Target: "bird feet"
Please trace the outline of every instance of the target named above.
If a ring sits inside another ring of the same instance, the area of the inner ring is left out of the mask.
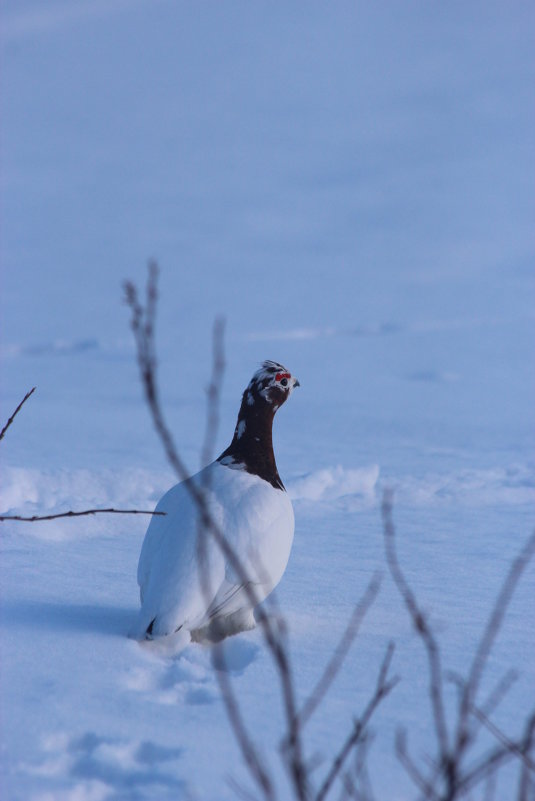
[[[201,643],[219,643],[227,637],[246,631],[254,629],[256,625],[252,609],[242,609],[227,616],[215,618],[206,626],[191,631],[191,641]]]

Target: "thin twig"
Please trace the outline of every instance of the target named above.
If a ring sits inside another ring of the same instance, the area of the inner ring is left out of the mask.
[[[213,458],[213,451],[219,425],[219,413],[221,389],[225,367],[224,344],[225,319],[221,317],[215,319],[212,335],[212,375],[206,391],[207,395],[207,412],[204,441],[201,452],[201,468],[211,462]]]
[[[514,672],[507,673],[480,708],[476,708],[475,699],[492,646],[501,627],[508,606],[522,573],[535,552],[535,532],[530,538],[511,566],[497,598],[476,650],[467,679],[453,675],[453,680],[459,689],[458,712],[452,739],[454,744],[450,751],[445,715],[440,654],[437,640],[399,566],[395,544],[395,532],[392,520],[392,493],[387,490],[384,494],[382,508],[386,553],[390,571],[404,601],[414,626],[425,647],[429,668],[429,688],[438,748],[438,753],[429,778],[424,777],[407,753],[404,738],[398,737],[397,752],[408,773],[427,799],[434,798],[443,801],[455,801],[483,781],[488,781],[505,762],[514,757],[520,758],[524,769],[532,769],[532,761],[527,754],[525,740],[514,742],[490,722],[488,715],[502,699],[514,679]],[[463,770],[462,760],[476,736],[477,729],[475,721],[486,726],[500,741],[500,746],[480,758],[475,766]],[[443,790],[436,789],[440,782]]]
[[[456,796],[444,796],[449,800],[451,798],[457,798],[464,794],[484,780],[493,772],[504,765],[508,760],[512,759],[515,755],[508,747],[498,747],[479,761],[476,766],[467,771],[459,780],[456,789]]]
[[[316,796],[314,801],[324,801],[345,763],[350,753],[362,737],[367,726],[377,707],[399,681],[398,676],[386,681],[394,649],[393,643],[389,643],[386,653],[381,666],[374,694],[368,703],[361,717],[355,721],[352,730],[332,762],[329,770]]]
[[[350,772],[346,771],[341,777],[340,779],[342,786],[341,792],[339,797],[339,801],[346,801],[346,799],[358,799],[359,797],[354,780]]]
[[[369,749],[374,738],[373,733],[364,733],[356,749],[355,756],[355,765],[354,772],[357,792],[356,797],[361,801],[374,801],[375,798],[369,775],[367,766]]]
[[[504,675],[479,709],[488,717],[495,711],[518,678],[518,674],[516,670],[510,668]]]
[[[490,693],[484,703],[478,708],[473,707],[471,711],[479,713],[473,715],[477,722],[483,724],[497,708],[518,678],[518,673],[514,670],[510,669],[504,675]],[[458,691],[459,704],[465,691],[465,681],[463,677],[455,672],[449,672],[447,678],[454,684]],[[472,723],[470,735],[473,741],[477,733],[477,726]]]
[[[483,711],[474,706],[471,710],[473,714],[498,741],[507,749],[512,753],[516,754],[520,759],[524,761],[526,765],[530,770],[535,771],[535,762],[530,759],[528,755],[524,753],[522,743],[517,743],[512,740],[498,727],[491,721]]]
[[[358,632],[360,626],[367,612],[377,596],[381,584],[380,574],[376,573],[372,578],[363,596],[356,605],[343,634],[339,642],[315,687],[305,702],[299,714],[300,725],[304,726],[322,701],[337,675]]]
[[[187,481],[189,473],[175,446],[173,438],[164,418],[158,396],[156,376],[156,362],[153,343],[157,271],[156,265],[152,263],[149,268],[147,312],[150,317],[150,325],[143,325],[145,312],[139,301],[136,288],[130,281],[125,284],[126,301],[132,311],[131,324],[137,347],[137,355],[145,396],[157,433],[161,440],[168,459],[180,480],[186,482],[185,487],[199,511],[202,526],[214,539],[232,569],[243,584],[243,589],[252,608],[256,608],[257,619],[270,653],[276,665],[280,683],[288,731],[286,755],[289,770],[296,797],[301,801],[306,801],[307,795],[306,771],[303,760],[300,728],[297,724],[296,699],[291,668],[286,650],[281,643],[278,632],[273,626],[265,611],[258,603],[258,598],[241,561],[213,518],[206,502],[203,490],[192,481]]]
[[[221,389],[225,369],[224,350],[224,322],[222,318],[217,318],[214,323],[212,337],[212,373],[210,383],[207,389],[206,420],[204,441],[201,453],[201,468],[206,467],[213,460],[213,449],[217,436],[219,424],[219,412]],[[210,609],[213,599],[213,592],[210,581],[208,564],[207,539],[211,534],[205,528],[202,514],[198,514],[197,525],[197,567],[202,591],[207,609]],[[200,475],[200,484],[205,506],[209,503],[209,495],[211,488],[211,470],[201,469]],[[213,651],[212,658],[216,657]]]
[[[46,521],[64,518],[78,517],[105,513],[106,514],[120,514],[143,515],[165,516],[166,512],[131,509],[126,510],[122,509],[108,508],[99,508],[80,511],[70,511],[43,516],[35,515],[26,517],[17,515],[0,515],[0,521],[21,521],[25,522]]]
[[[274,788],[268,772],[248,731],[228,674],[224,649],[221,645],[216,645],[212,651],[212,662],[227,715],[246,767],[262,793],[262,797],[267,801],[274,801]],[[201,467],[209,464],[213,458],[213,449],[219,425],[219,412],[221,388],[225,369],[224,348],[224,319],[216,319],[213,329],[212,342],[212,373],[210,383],[207,389],[207,409],[204,441],[201,453]],[[198,524],[197,553],[198,567],[201,589],[208,609],[213,599],[210,593],[206,546],[206,538],[209,534],[205,528],[200,514]],[[205,505],[210,491],[210,472],[203,469],[201,483]],[[244,788],[239,788],[239,792],[244,798],[250,796]]]
[[[19,412],[24,404],[34,392],[37,389],[34,387],[29,391],[28,391],[11,416],[3,428],[0,433],[0,440],[2,440],[5,434],[13,422],[16,416]]]
[[[430,683],[429,690],[440,754],[445,757],[449,752],[449,742],[444,705],[442,682],[442,674],[439,648],[433,633],[401,569],[398,561],[395,543],[395,532],[392,516],[392,491],[385,488],[382,505],[383,527],[387,560],[394,581],[402,597],[417,632],[424,644],[428,660],[430,673]]]
[[[459,707],[459,713],[454,752],[454,758],[458,761],[470,742],[473,738],[473,734],[470,730],[469,715],[475,704],[475,700],[485,666],[491,649],[502,625],[504,617],[518,583],[523,572],[535,553],[535,532],[533,532],[517,557],[511,565],[495,602],[494,606],[475,653],[464,688]]]
[[[518,793],[518,801],[528,801],[528,796],[531,784],[532,788],[535,784],[533,775],[530,775],[530,771],[525,761],[521,769]],[[523,752],[527,757],[534,748],[535,744],[535,713],[529,717],[526,726],[522,746]]]
[[[491,801],[495,798],[496,784],[496,773],[492,772],[486,777],[483,801]]]
[[[408,774],[416,786],[420,788],[426,801],[436,801],[438,795],[434,790],[431,782],[423,776],[421,772],[408,752],[407,743],[407,736],[404,729],[399,729],[396,735],[396,753],[398,758],[405,768]]]
[[[226,777],[227,783],[236,796],[244,801],[258,801],[258,798],[245,788],[231,775]]]
[[[261,790],[266,801],[271,801],[275,798],[273,786],[268,772],[265,768],[259,755],[246,728],[226,671],[224,664],[216,673],[224,701],[227,714],[242,754],[246,766]],[[221,646],[216,646],[215,652],[220,657],[222,650]]]

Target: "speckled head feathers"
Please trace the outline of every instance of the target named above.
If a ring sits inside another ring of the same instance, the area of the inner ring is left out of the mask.
[[[298,380],[281,364],[271,360],[265,360],[253,376],[245,392],[245,397],[249,405],[253,405],[256,396],[260,396],[270,404],[275,404],[277,408],[287,399],[295,387],[300,385]]]

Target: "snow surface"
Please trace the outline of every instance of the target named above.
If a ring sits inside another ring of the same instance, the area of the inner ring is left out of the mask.
[[[302,699],[313,685],[374,570],[384,570],[381,591],[342,672],[308,731],[307,752],[328,758],[369,696],[388,639],[397,641],[394,669],[403,679],[376,715],[369,769],[377,797],[391,801],[413,797],[411,786],[394,754],[394,731],[403,722],[417,757],[431,750],[425,657],[386,572],[378,506],[382,486],[394,485],[400,560],[442,643],[446,669],[465,670],[506,568],[534,526],[535,474],[533,455],[533,260],[534,10],[529,3],[324,3],[61,1],[5,0],[2,7],[2,421],[32,385],[38,388],[2,442],[2,510],[27,514],[112,505],[151,508],[174,480],[152,428],[141,394],[121,284],[127,277],[143,283],[147,257],[157,256],[162,270],[158,326],[161,390],[168,419],[192,472],[199,467],[213,318],[227,316],[226,369],[217,451],[232,437],[242,391],[261,360],[279,359],[302,383],[276,418],[275,443],[279,471],[294,501],[296,534],[289,566],[276,596],[290,626],[292,658]],[[236,797],[226,779],[247,780],[218,693],[208,649],[192,645],[177,659],[152,653],[125,637],[138,609],[136,570],[146,519],[101,516],[39,524],[2,523],[1,657],[2,799],[48,801],[188,798],[219,801]],[[512,737],[532,700],[535,675],[533,613],[534,567],[529,568],[517,590],[487,669],[484,692],[512,665],[520,674],[495,720]],[[234,686],[264,753],[285,788],[277,753],[282,716],[273,669],[258,631],[228,640],[227,653]],[[516,775],[508,773],[498,798],[514,798]]]

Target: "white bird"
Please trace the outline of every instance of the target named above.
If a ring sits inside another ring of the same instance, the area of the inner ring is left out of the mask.
[[[272,361],[265,361],[255,374],[244,392],[232,443],[216,460],[187,481],[172,487],[159,501],[155,511],[166,512],[165,516],[153,516],[145,536],[138,565],[138,583],[140,587],[141,608],[131,636],[137,640],[164,638],[180,631],[180,641],[215,641],[255,626],[251,589],[256,603],[262,602],[279,582],[287,565],[294,534],[294,517],[291,503],[277,470],[272,443],[272,426],[275,413],[299,383],[284,366]],[[210,515],[240,562],[244,572],[238,575],[211,534],[200,525],[199,510],[186,486],[192,481],[204,494]]]

